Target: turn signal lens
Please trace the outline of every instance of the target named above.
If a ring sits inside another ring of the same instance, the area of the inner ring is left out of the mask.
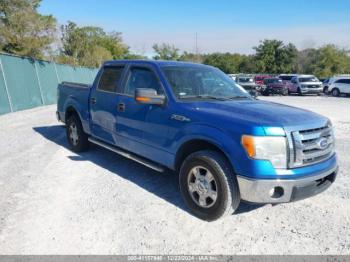
[[[138,101],[145,102],[150,102],[150,98],[142,97],[136,97],[137,102]]]
[[[254,137],[246,135],[243,135],[242,138],[242,144],[246,151],[249,157],[253,158],[255,155],[255,154]]]

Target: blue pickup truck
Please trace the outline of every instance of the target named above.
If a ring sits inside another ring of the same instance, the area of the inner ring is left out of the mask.
[[[252,97],[241,87],[217,68],[200,64],[164,61],[129,61],[108,61],[103,64],[92,86],[74,83],[64,82],[58,86],[57,118],[66,124],[66,131],[69,144],[73,151],[80,152],[88,149],[90,143],[98,145],[160,172],[169,169],[174,170],[179,177],[179,187],[184,200],[189,209],[195,216],[208,221],[216,220],[224,215],[234,213],[241,200],[253,203],[279,203],[295,201],[318,194],[328,188],[335,180],[338,168],[334,145],[334,138],[332,125],[329,119],[312,112],[280,104],[258,100]]]

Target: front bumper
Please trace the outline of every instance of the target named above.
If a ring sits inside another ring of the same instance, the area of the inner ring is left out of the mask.
[[[237,176],[241,197],[243,200],[254,203],[281,203],[295,201],[310,197],[326,190],[335,180],[339,166],[335,166],[335,167],[311,177],[296,179],[252,179],[241,176]]]
[[[301,93],[304,94],[316,94],[323,93],[323,88],[321,87],[319,88],[301,88]]]

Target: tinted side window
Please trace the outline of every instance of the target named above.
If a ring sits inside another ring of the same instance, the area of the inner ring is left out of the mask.
[[[122,74],[124,67],[105,67],[102,74],[98,85],[98,89],[101,90],[111,92],[116,92],[120,87],[120,82]]]
[[[350,84],[350,79],[340,79],[335,82],[335,83]]]
[[[148,88],[155,89],[159,95],[164,93],[162,88],[157,77],[154,72],[149,69],[145,68],[138,67],[134,67],[130,70],[127,83],[125,88],[124,93],[130,95],[134,96],[136,88]]]

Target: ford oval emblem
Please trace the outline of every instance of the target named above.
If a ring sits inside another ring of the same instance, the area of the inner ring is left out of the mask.
[[[328,144],[328,140],[326,138],[322,138],[317,142],[319,143],[317,143],[320,149],[324,149],[327,148]]]

